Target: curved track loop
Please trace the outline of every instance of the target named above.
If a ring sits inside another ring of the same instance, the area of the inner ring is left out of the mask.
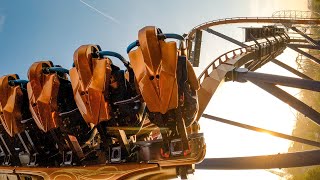
[[[224,54],[212,61],[200,75],[198,79],[200,82],[200,90],[198,91],[199,109],[197,119],[198,121],[204,111],[210,100],[213,95],[221,82],[225,79],[225,75],[230,71],[245,64],[251,60],[255,61],[259,61],[263,60],[263,61],[267,62],[279,55],[285,48],[289,40],[287,37],[278,36],[276,41],[276,39],[271,40],[271,44],[266,42],[260,43],[261,50],[256,44],[248,47],[235,49]],[[254,59],[260,55],[261,59]]]
[[[320,165],[320,159],[319,150],[311,151],[281,154],[261,156],[225,158],[212,158],[206,159],[195,167],[198,169],[258,169],[281,168],[298,167],[316,165]],[[199,119],[219,85],[225,78],[226,73],[236,68],[241,66],[255,57],[256,53],[260,53],[257,48],[252,46],[249,48],[239,48],[226,53],[213,60],[200,75],[199,78],[201,85],[198,96],[199,96],[199,105],[200,107],[197,119]],[[187,37],[193,38],[195,31],[217,25],[235,23],[284,23],[295,24],[316,25],[320,25],[320,19],[305,18],[303,19],[277,18],[232,18],[228,19],[206,22],[192,29]],[[262,50],[262,52],[268,52],[262,54],[262,60],[264,56],[266,63],[281,53],[281,51],[285,49],[286,45],[290,40],[281,38],[285,42],[276,48],[275,48],[273,52]],[[265,45],[261,45],[262,49],[269,48]],[[278,43],[274,41],[271,43]]]
[[[229,18],[216,20],[203,23],[195,27],[188,33],[187,38],[189,39],[193,39],[194,33],[195,35],[196,30],[201,30],[214,26],[227,24],[244,23],[269,23],[276,24],[274,23],[285,24],[298,24],[311,25],[315,25],[320,24],[320,19],[316,18],[303,18],[295,19],[283,17],[284,18],[264,17],[235,17],[233,18]]]

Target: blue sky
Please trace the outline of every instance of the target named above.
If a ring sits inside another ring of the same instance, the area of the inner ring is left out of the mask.
[[[274,11],[286,9],[305,9],[307,0],[163,0],[159,1],[151,0],[83,0],[64,0],[0,0],[0,75],[15,73],[19,74],[21,78],[26,78],[28,69],[33,62],[41,60],[52,60],[55,64],[59,64],[66,68],[71,68],[73,53],[81,44],[100,44],[103,50],[110,50],[118,52],[127,58],[125,51],[128,44],[137,39],[138,30],[147,25],[154,25],[160,27],[164,32],[181,34],[187,32],[193,27],[204,22],[221,18],[251,16],[271,16]],[[246,171],[197,171],[195,179],[203,179],[209,176],[221,179],[234,179],[234,177],[250,179],[272,179],[261,171],[259,175]],[[214,38],[207,34],[203,35],[212,39],[203,39],[203,45],[208,47],[208,53],[204,52],[200,62],[208,62],[222,53],[230,50],[233,46],[218,38]],[[235,96],[245,97],[249,94],[238,95],[238,87],[230,86],[229,94],[222,96],[221,101],[210,108],[223,113],[220,109],[230,110],[234,108],[229,105],[247,101],[242,99],[236,100]],[[238,147],[224,142],[219,143],[220,138],[211,141],[207,141],[208,149],[207,155],[212,156],[220,155],[224,156]],[[212,126],[211,121],[207,127],[202,125],[202,129],[209,128],[206,132],[210,137],[219,137],[224,133],[239,132],[216,124]],[[240,40],[242,25],[236,26],[220,26],[217,30]],[[239,142],[249,141],[242,135],[229,135]],[[251,142],[249,148],[238,148],[244,150],[257,151]],[[229,104],[224,103],[229,96],[234,100]],[[217,132],[224,131],[216,136],[209,134]],[[244,104],[239,104],[235,109],[240,109]],[[294,58],[285,58],[294,62]],[[230,92],[234,92],[234,97],[230,96]],[[242,111],[237,114],[243,114],[248,111]],[[252,99],[260,100],[255,95]],[[245,118],[250,120],[251,113],[249,110],[250,116]],[[265,123],[271,124],[268,118]],[[88,6],[96,8],[98,12]]]
[[[99,44],[105,50],[110,50],[118,52],[127,57],[125,50],[128,44],[136,39],[138,30],[144,26],[149,25],[154,25],[160,27],[165,32],[173,32],[181,34],[187,32],[193,27],[203,22],[219,18],[238,16],[248,16],[252,10],[264,6],[262,1],[254,0],[229,0],[221,1],[203,0],[199,1],[175,0],[164,0],[160,1],[150,0],[136,0],[132,1],[116,0],[83,0],[84,3],[79,0],[57,0],[53,1],[45,0],[0,0],[0,71],[0,75],[12,73],[16,73],[25,78],[28,69],[33,62],[41,60],[52,60],[55,64],[59,64],[67,68],[71,67],[73,51],[81,45],[90,43]],[[86,5],[87,4],[94,7],[104,14],[104,16]],[[273,5],[277,1],[270,0],[268,4]],[[115,19],[106,18],[106,16],[110,16]]]

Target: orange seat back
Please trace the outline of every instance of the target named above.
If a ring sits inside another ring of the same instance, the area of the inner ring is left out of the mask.
[[[22,118],[22,114],[21,112],[23,97],[23,93],[20,86],[18,85],[10,85],[9,82],[11,80],[16,80],[20,78],[15,74],[9,74],[11,75],[2,76],[0,79],[0,119],[3,126],[7,133],[8,133],[12,138],[15,134],[23,132],[23,127],[21,122]]]
[[[136,49],[129,52],[130,63],[131,63],[140,91],[143,97],[150,112],[160,112],[164,114],[171,109],[177,108],[178,104],[178,90],[176,73],[178,56],[176,42],[172,41],[170,42],[166,42],[162,40],[158,40],[156,28],[152,26],[147,26],[139,31],[138,38],[140,46]]]
[[[107,58],[98,58],[93,55],[100,50],[98,46],[94,45],[82,45],[75,51],[74,56],[74,66],[70,71],[70,76],[75,100],[80,112],[87,123],[97,124],[102,121],[106,121],[111,118],[110,113],[110,105],[107,99],[108,93],[109,92],[108,88],[110,83],[111,69],[111,61]]]
[[[30,110],[33,117],[37,125],[42,131],[46,132],[52,129],[59,127],[59,116],[57,100],[60,84],[58,75],[55,73],[44,73],[42,68],[52,67],[53,63],[50,61],[41,61],[33,63],[28,72],[29,83],[27,84],[27,88],[30,106]]]

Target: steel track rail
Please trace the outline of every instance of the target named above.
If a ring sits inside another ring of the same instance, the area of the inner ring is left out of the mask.
[[[231,18],[228,18],[215,20],[206,22],[196,26],[190,31],[189,32],[187,36],[187,39],[193,39],[194,33],[195,35],[196,30],[202,30],[211,27],[215,26],[228,24],[245,23],[271,23],[276,24],[274,23],[285,24],[294,24],[313,25],[320,24],[320,19],[318,18],[297,18],[295,19],[283,17],[235,17]]]
[[[281,36],[277,36],[279,37],[270,41],[272,43],[266,42],[262,42],[259,44],[261,48],[259,50],[259,46],[255,44],[248,47],[245,47],[232,50],[223,54],[212,61],[199,76],[198,79],[200,83],[200,89],[198,92],[199,107],[199,111],[197,116],[197,120],[199,120],[201,116],[209,102],[219,85],[225,78],[227,72],[231,71],[235,68],[239,67],[252,60],[256,58],[260,55],[267,61],[273,59],[274,57],[269,55],[273,54],[276,56],[280,54],[285,48],[289,40],[285,37],[279,38]],[[271,48],[272,45],[275,48]]]
[[[319,165],[319,150],[314,151],[310,151],[272,155],[245,157],[221,158],[214,158],[206,159],[195,167],[198,169],[258,169],[279,168],[300,167],[302,166]],[[199,113],[197,119],[199,119],[204,111],[212,96],[215,92],[221,82],[224,81],[226,73],[234,69],[243,65],[251,59],[255,57],[255,54],[259,49],[254,45],[248,48],[239,48],[228,52],[220,56],[212,61],[200,75],[198,79],[199,79],[201,87],[198,94],[199,98]],[[231,19],[226,19],[207,22],[199,25],[194,28],[189,32],[188,37],[192,39],[196,30],[200,30],[219,25],[237,23],[279,23],[284,24],[288,23],[293,24],[320,24],[320,19],[306,18],[295,19],[287,18],[229,18]],[[284,50],[286,43],[289,43],[287,38],[283,44],[276,49],[272,52],[280,55],[280,51]],[[260,44],[261,47],[267,48],[268,44]],[[273,44],[279,42],[272,41]]]

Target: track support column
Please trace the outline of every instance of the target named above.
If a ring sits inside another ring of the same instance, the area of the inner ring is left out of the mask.
[[[275,75],[265,74],[261,73],[249,72],[245,69],[237,69],[226,76],[228,80],[232,79],[232,80],[240,82],[244,82],[249,81],[258,86],[279,99],[292,107],[306,116],[319,125],[320,125],[320,113],[313,109],[303,102],[297,99],[275,85],[280,85],[292,87],[305,89],[320,92],[320,82],[318,81],[301,79],[281,76]]]

